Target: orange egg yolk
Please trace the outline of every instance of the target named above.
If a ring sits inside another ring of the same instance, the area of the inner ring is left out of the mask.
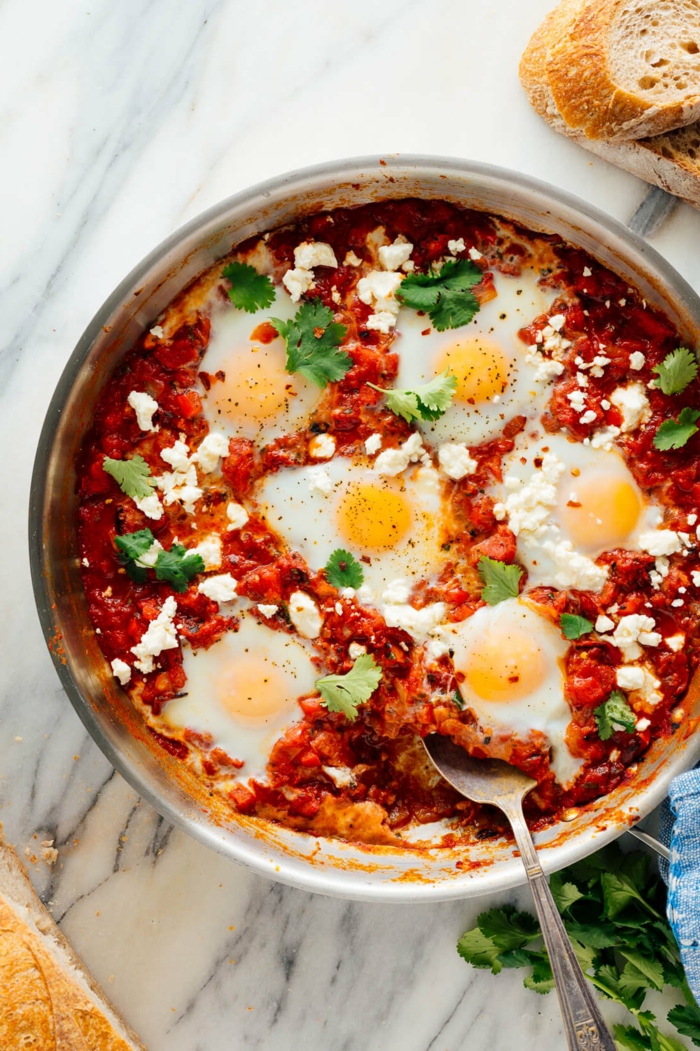
[[[225,671],[216,681],[216,690],[219,702],[224,710],[243,725],[252,727],[265,725],[285,709],[296,694],[287,676],[275,663],[271,662],[269,653],[261,649],[248,651],[236,657],[235,665]]]
[[[508,384],[509,362],[503,352],[497,344],[481,336],[463,339],[442,349],[435,363],[436,372],[450,371],[457,378],[457,385],[454,397],[459,402],[473,404],[492,400],[495,395],[501,395]]]
[[[469,654],[465,666],[460,669],[464,674],[465,700],[471,692],[486,701],[505,702],[522,700],[535,692],[545,680],[547,672],[547,661],[543,651],[531,636],[517,629],[511,629],[507,631],[486,632]]]
[[[573,479],[570,484],[565,485],[559,512],[563,528],[574,546],[586,551],[605,550],[621,546],[635,528],[642,510],[641,497],[633,481],[617,475],[605,475],[596,470]]]
[[[380,483],[364,483],[350,486],[339,502],[337,509],[337,524],[339,532],[352,548],[376,553],[390,550],[408,534],[413,520],[411,507],[402,488]]]
[[[270,424],[285,413],[302,388],[306,389],[307,382],[300,376],[292,376],[285,371],[286,358],[282,341],[278,339],[263,347],[254,345],[238,347],[224,366],[225,380],[214,382],[206,399],[214,415],[222,416],[237,424],[246,423],[252,426]]]

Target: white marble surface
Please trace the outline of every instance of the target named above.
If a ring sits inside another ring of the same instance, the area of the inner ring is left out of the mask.
[[[176,5],[165,0],[5,1],[0,8],[0,35],[7,46],[0,70],[0,181],[2,196],[0,414],[3,495],[0,529],[3,660],[0,664],[0,816],[19,851],[54,836],[60,853],[57,866],[33,865],[32,876],[79,952],[152,1051],[235,1051],[303,1046],[310,1051],[443,1051],[563,1047],[555,999],[526,992],[516,971],[494,978],[463,965],[454,952],[456,938],[488,901],[394,908],[324,899],[272,884],[216,857],[168,826],[117,776],[84,731],[60,687],[41,637],[31,595],[24,522],[31,467],[44,410],[67,357],[90,317],[118,281],[147,251],[189,217],[239,188],[291,168],[349,155],[410,151],[469,157],[520,169],[570,190],[627,221],[646,193],[646,186],[552,134],[530,110],[517,82],[517,58],[551,0],[356,0],[351,6],[312,0],[196,0]],[[683,204],[653,239],[653,243],[700,289],[700,215]]]

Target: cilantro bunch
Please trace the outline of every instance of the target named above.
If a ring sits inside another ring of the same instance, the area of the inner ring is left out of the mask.
[[[190,552],[181,544],[173,543],[169,551],[157,546],[153,559],[144,559],[156,543],[155,538],[150,529],[146,528],[133,533],[115,536],[115,545],[120,553],[122,562],[129,577],[137,583],[145,583],[148,578],[148,570],[153,568],[157,580],[168,582],[179,593],[185,592],[191,579],[197,574],[204,571],[205,564],[200,554]]]
[[[700,1048],[700,1013],[683,973],[679,951],[665,915],[665,886],[651,869],[649,855],[639,852],[624,854],[615,844],[552,876],[550,886],[575,951],[587,977],[603,997],[624,1006],[633,1017],[630,1023],[613,1026],[617,1046],[632,1051],[682,1051],[683,1045],[673,1036],[661,1033],[654,1013],[643,1008],[647,991],[674,987],[685,1002],[668,1011],[667,1021]],[[528,968],[523,985],[542,995],[554,988],[553,976],[536,918],[507,906],[490,910],[478,916],[477,926],[460,937],[457,948],[461,957],[477,968],[488,968],[496,975],[506,968]]]

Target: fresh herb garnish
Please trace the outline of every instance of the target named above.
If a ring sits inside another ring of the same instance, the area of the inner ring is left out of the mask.
[[[482,556],[477,562],[477,569],[484,585],[481,598],[489,605],[495,605],[507,599],[517,597],[519,593],[519,582],[523,572],[522,568],[514,564],[508,564],[492,559],[487,556]]]
[[[698,370],[698,362],[695,354],[685,347],[681,347],[667,355],[662,363],[654,367],[653,371],[657,373],[658,377],[656,384],[666,396],[681,393],[696,377]]]
[[[468,324],[479,310],[480,303],[471,290],[483,279],[483,272],[469,260],[447,260],[438,272],[432,268],[428,273],[411,273],[406,276],[395,296],[404,304],[415,309],[427,312],[435,328],[439,331],[458,327]]]
[[[602,996],[619,1004],[632,1014],[634,1024],[615,1024],[614,1033],[618,1046],[635,1051],[681,1051],[683,1045],[673,1036],[661,1033],[654,1013],[643,1009],[646,992],[669,986],[677,988],[687,1003],[670,1009],[667,1020],[700,1047],[700,1013],[685,978],[678,948],[665,914],[665,888],[660,878],[651,871],[648,855],[637,852],[623,854],[617,846],[610,846],[551,877],[551,889],[578,959],[588,979]],[[525,987],[544,995],[554,987],[551,968],[535,917],[507,906],[480,914],[475,928],[461,936],[457,949],[462,958],[477,968],[489,969],[496,974],[507,968],[528,967]]]
[[[567,640],[575,640],[586,634],[590,633],[593,629],[593,624],[588,620],[581,616],[563,613],[560,619],[560,624],[562,633]]]
[[[286,369],[289,373],[299,373],[323,389],[330,382],[340,380],[353,365],[352,358],[339,347],[347,332],[347,327],[333,320],[333,311],[316,298],[302,304],[293,319],[285,321],[271,317],[270,322],[285,341],[287,354]]]
[[[697,421],[700,417],[700,410],[684,407],[677,420],[665,420],[659,427],[654,438],[654,445],[658,450],[663,451],[682,448],[687,442],[698,430]]]
[[[328,583],[337,588],[358,588],[362,585],[364,577],[362,566],[351,553],[341,549],[336,549],[330,556],[325,567],[325,573]]]
[[[386,406],[395,414],[402,417],[408,422],[420,419],[425,420],[435,420],[441,417],[450,405],[457,386],[457,378],[446,370],[425,384],[417,386],[413,389],[385,389],[369,382],[368,386],[386,395]]]
[[[136,532],[115,537],[115,544],[122,555],[123,564],[130,578],[138,583],[144,583],[148,578],[147,569],[154,569],[156,579],[168,582],[179,593],[187,590],[188,582],[198,573],[204,571],[205,563],[198,553],[189,552],[181,545],[174,542],[169,552],[159,546],[156,556],[145,561],[144,557],[156,542],[150,529],[144,529]]]
[[[275,299],[275,292],[273,282],[268,276],[258,273],[255,268],[247,264],[239,262],[232,262],[223,269],[222,274],[232,285],[227,294],[235,307],[250,313],[254,313],[263,308],[269,307]]]
[[[377,689],[383,673],[371,654],[362,654],[355,661],[351,670],[343,675],[328,675],[318,680],[315,684],[327,709],[332,712],[342,712],[351,722],[357,718],[359,705],[365,703]]]
[[[610,695],[607,700],[595,709],[594,714],[600,739],[604,741],[608,740],[616,730],[624,730],[629,733],[634,731],[636,724],[636,718],[635,714],[627,702],[625,695],[620,690],[615,690]]]
[[[135,455],[130,459],[122,460],[105,457],[102,465],[104,470],[114,478],[123,492],[135,500],[147,498],[153,493],[153,485],[150,468],[141,455]]]

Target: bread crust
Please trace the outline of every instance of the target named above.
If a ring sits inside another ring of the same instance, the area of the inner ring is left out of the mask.
[[[567,125],[592,139],[625,140],[661,134],[700,119],[700,93],[689,92],[684,99],[657,105],[640,89],[636,91],[627,90],[616,82],[610,60],[611,38],[615,25],[625,6],[627,0],[587,0],[559,39],[551,39],[548,51],[546,74],[557,110]]]
[[[7,1051],[147,1051],[138,1039],[121,1020],[95,981],[89,974],[37,896],[17,855],[4,841],[0,825],[0,1048]]]

